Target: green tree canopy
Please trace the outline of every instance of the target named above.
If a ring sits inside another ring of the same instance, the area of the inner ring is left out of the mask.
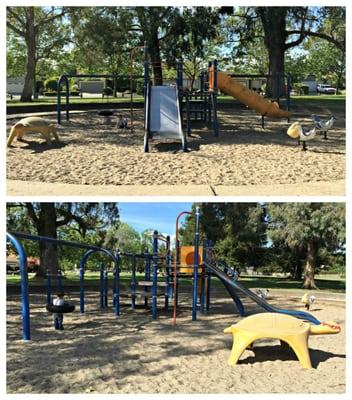
[[[303,287],[308,289],[316,287],[314,279],[315,271],[317,264],[319,250],[326,247],[331,252],[344,251],[345,235],[345,206],[341,203],[272,203],[268,205],[268,211],[270,218],[268,230],[269,238],[283,242],[292,249],[306,249]]]

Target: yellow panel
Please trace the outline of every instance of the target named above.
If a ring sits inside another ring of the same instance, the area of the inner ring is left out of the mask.
[[[181,246],[180,251],[180,267],[179,272],[183,274],[188,274],[193,275],[194,255],[194,246]],[[203,262],[202,255],[203,249],[201,245],[198,252],[199,258],[199,266],[201,266]],[[202,268],[198,268],[198,273],[202,273]]]

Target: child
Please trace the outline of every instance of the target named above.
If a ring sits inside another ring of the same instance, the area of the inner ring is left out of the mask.
[[[53,314],[54,322],[54,326],[56,330],[63,330],[63,314],[61,313],[55,313]],[[64,292],[58,292],[56,297],[53,302],[53,305],[58,306],[63,306],[64,304],[64,296],[65,296]]]
[[[120,129],[127,129],[128,127],[128,122],[127,118],[123,117],[122,115],[118,115],[117,128]]]

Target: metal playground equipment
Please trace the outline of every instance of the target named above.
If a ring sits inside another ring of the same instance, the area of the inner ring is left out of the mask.
[[[130,129],[134,129],[133,94],[136,80],[143,80],[144,114],[144,151],[149,153],[149,142],[154,139],[168,139],[181,141],[182,150],[187,152],[187,136],[191,136],[192,126],[192,121],[201,121],[210,125],[215,137],[219,137],[218,108],[218,91],[233,97],[249,108],[254,110],[261,115],[261,121],[263,129],[265,117],[290,118],[290,107],[291,75],[283,75],[237,74],[230,71],[219,71],[217,60],[209,61],[207,69],[200,72],[199,77],[199,88],[192,90],[184,87],[182,62],[177,63],[177,77],[175,83],[171,85],[152,85],[151,68],[154,66],[150,60],[148,47],[145,42],[144,45],[132,48],[130,52],[129,69],[129,75],[117,74],[62,74],[57,83],[57,123],[62,124],[61,112],[64,108],[66,115],[66,121],[69,121],[71,108],[70,101],[69,78],[83,78],[112,79],[114,83],[114,92],[116,92],[116,83],[119,78],[129,79],[130,85]],[[272,80],[274,101],[266,99],[255,91],[241,84],[238,80],[243,78]],[[134,61],[135,53],[139,50],[143,50],[143,75],[134,74]],[[62,85],[65,85],[65,106],[62,105],[61,92]],[[285,110],[279,108],[281,96],[285,96]],[[114,111],[105,111],[110,116]],[[162,67],[158,62],[158,67]]]
[[[184,276],[192,277],[192,321],[197,321],[197,311],[203,314],[210,309],[211,282],[213,277],[217,277],[223,284],[229,295],[233,300],[240,316],[244,316],[245,312],[240,296],[248,297],[269,313],[287,314],[307,321],[318,326],[321,322],[308,312],[284,309],[272,306],[264,299],[241,284],[233,270],[223,262],[216,261],[211,248],[211,244],[204,239],[200,247],[200,211],[198,207],[194,213],[195,223],[194,245],[182,249],[178,240],[178,224],[181,216],[192,214],[184,211],[178,215],[176,222],[176,236],[174,257],[171,256],[170,238],[159,235],[157,231],[153,231],[153,252],[138,254],[123,253],[88,244],[68,241],[18,232],[7,232],[7,239],[15,248],[19,257],[21,285],[22,321],[23,340],[31,340],[30,327],[30,312],[28,282],[27,255],[20,241],[25,240],[50,243],[58,245],[79,248],[84,251],[81,257],[79,267],[79,310],[82,315],[85,311],[85,271],[87,261],[91,255],[98,253],[104,254],[113,262],[112,303],[116,319],[120,314],[120,301],[124,294],[121,287],[121,261],[123,257],[129,258],[131,265],[131,282],[130,289],[127,294],[131,301],[131,308],[135,309],[137,296],[144,298],[144,304],[148,307],[148,299],[151,298],[151,311],[153,320],[157,320],[157,300],[160,295],[165,297],[164,309],[168,313],[170,300],[173,297],[172,323],[176,324],[180,278]],[[100,264],[100,281],[99,290],[100,308],[106,308],[108,304],[108,271],[104,264]],[[144,260],[144,280],[138,280],[136,274],[136,261],[139,258]],[[159,255],[158,241],[166,242],[166,250],[165,255]],[[158,279],[160,268],[165,272],[163,281]],[[47,302],[51,302],[51,290],[47,287]]]

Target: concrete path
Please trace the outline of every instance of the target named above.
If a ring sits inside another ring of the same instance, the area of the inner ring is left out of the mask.
[[[262,185],[236,186],[187,185],[160,185],[150,186],[142,185],[138,186],[130,185],[123,185],[119,186],[109,185],[85,185],[29,181],[7,180],[7,195],[10,196],[345,196],[345,181],[343,180],[332,182],[318,182],[302,184]]]

